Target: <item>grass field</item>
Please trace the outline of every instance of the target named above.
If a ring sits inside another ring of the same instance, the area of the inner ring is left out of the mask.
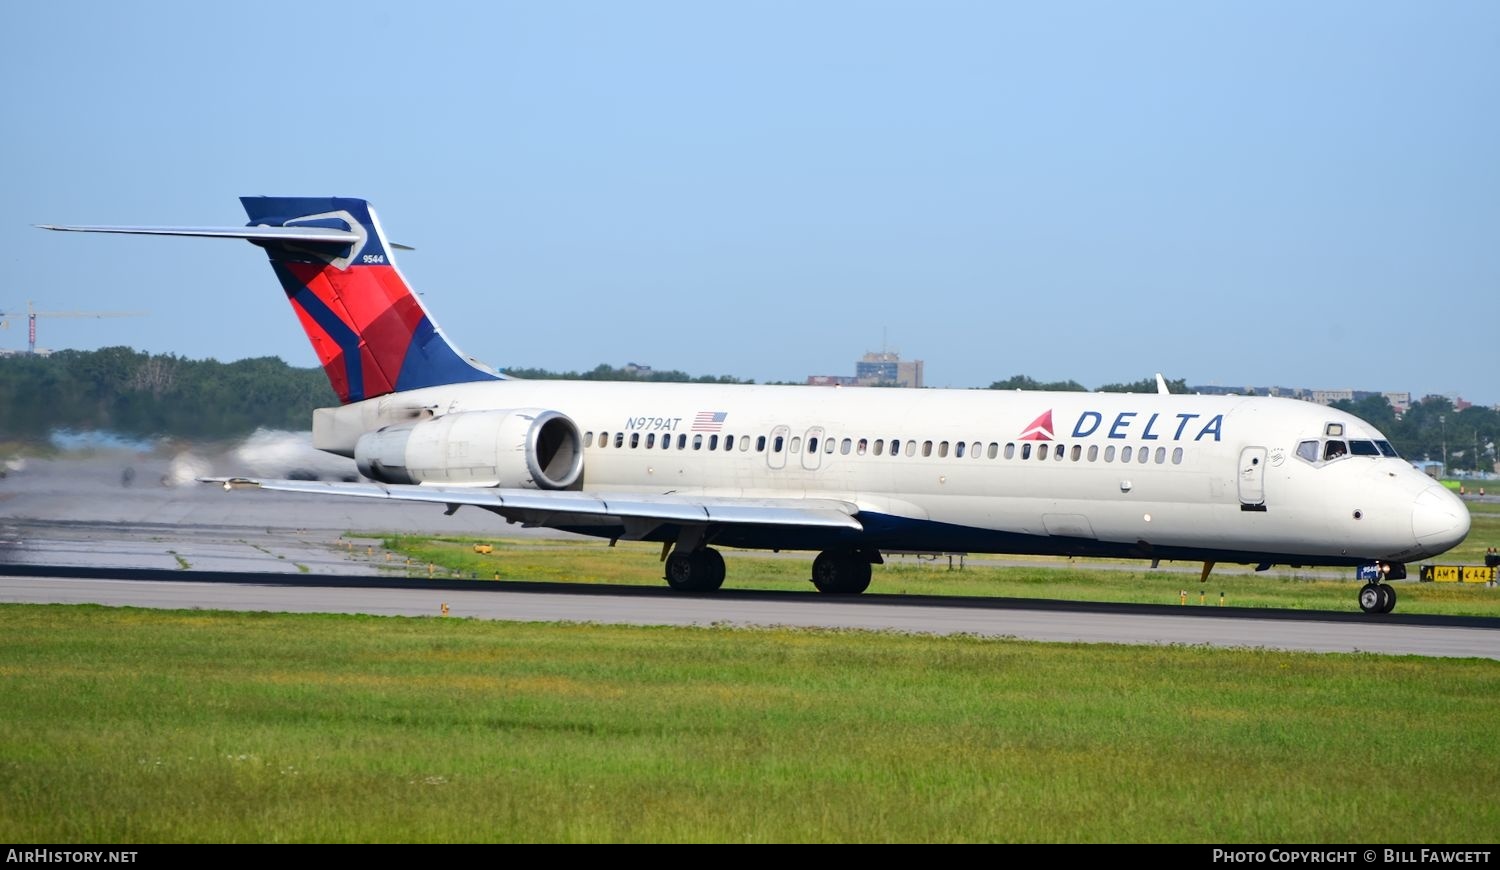
[[[1181,648],[1142,648],[823,631],[638,628],[368,617],[166,612],[91,607],[0,605],[0,839],[12,842],[299,841],[974,841],[1494,842],[1500,831],[1494,784],[1500,781],[1500,662]]]
[[[998,567],[971,563],[961,571],[947,571],[947,560],[929,564],[910,558],[875,567],[870,592],[994,596],[1140,603],[1179,604],[1184,590],[1191,606],[1218,605],[1222,592],[1225,604],[1235,606],[1357,611],[1356,591],[1359,587],[1351,568],[1338,579],[1319,577],[1313,572],[1289,575],[1213,574],[1207,584],[1199,584],[1197,574],[1146,570],[1144,563],[1106,563],[1094,560],[1036,559],[1050,567]],[[447,537],[434,538],[392,535],[379,542],[397,557],[388,564],[399,573],[425,577],[429,562],[450,574],[486,579],[658,585],[663,582],[659,545],[622,542],[612,549],[603,541],[588,541]],[[1417,566],[1411,565],[1411,582],[1398,583],[1399,612],[1500,616],[1500,589],[1477,584],[1416,583]],[[812,591],[809,579],[812,554],[776,554],[726,550],[727,587]],[[1464,544],[1432,563],[1481,565],[1486,547],[1500,544],[1500,505],[1472,504],[1473,529]],[[473,550],[476,543],[492,545],[493,552],[481,555]]]

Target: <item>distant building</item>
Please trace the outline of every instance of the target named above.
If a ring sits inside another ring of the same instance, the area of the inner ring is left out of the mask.
[[[625,372],[632,375],[641,377],[650,376],[653,371],[652,367],[648,365],[642,365],[632,362],[627,362],[624,368]]]
[[[1410,391],[1406,392],[1385,392],[1381,394],[1387,401],[1395,411],[1398,416],[1403,414],[1410,409],[1412,403]]]
[[[920,388],[924,385],[923,380],[924,361],[920,360],[902,361],[898,353],[890,351],[868,352],[855,365],[855,379],[860,385],[871,386],[895,386],[911,388]]]
[[[1327,406],[1337,401],[1346,401],[1351,402],[1355,400],[1355,394],[1353,390],[1343,389],[1345,390],[1312,390],[1310,400],[1314,403]]]
[[[827,386],[889,386],[913,388],[924,387],[924,362],[920,360],[902,360],[898,353],[891,351],[867,352],[856,364],[854,376],[832,375],[809,375],[806,382],[810,385]]]

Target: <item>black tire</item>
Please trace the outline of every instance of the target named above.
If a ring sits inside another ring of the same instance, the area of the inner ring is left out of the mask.
[[[812,581],[819,591],[826,594],[859,594],[869,587],[872,571],[869,562],[852,553],[825,551],[815,559],[812,572]]]
[[[713,591],[719,589],[725,577],[725,568],[722,556],[717,550],[705,549],[693,552],[675,551],[667,558],[665,569],[665,578],[669,586],[676,591],[687,592]]]
[[[700,591],[715,591],[722,587],[726,574],[725,563],[721,553],[715,549],[707,548],[693,555],[700,558],[703,570],[703,574],[700,585],[696,588]]]
[[[665,566],[665,578],[669,586],[676,591],[695,591],[693,561],[689,553],[681,551],[674,551],[668,556]]]
[[[1384,601],[1380,613],[1389,613],[1393,611],[1397,602],[1397,594],[1395,588],[1389,585],[1382,585],[1381,587],[1384,597]]]
[[[1361,610],[1366,613],[1382,613],[1381,608],[1386,600],[1386,595],[1381,592],[1381,585],[1373,583],[1368,583],[1359,590],[1358,600]]]

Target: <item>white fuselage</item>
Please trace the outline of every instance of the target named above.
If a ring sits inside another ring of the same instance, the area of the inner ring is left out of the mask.
[[[1351,415],[1302,401],[1261,397],[705,385],[510,380],[413,390],[322,412],[316,427],[318,446],[348,455],[351,434],[410,419],[418,411],[435,416],[498,409],[541,407],[570,417],[584,434],[583,491],[765,498],[833,498],[858,505],[865,532],[860,544],[888,549],[1105,555],[1303,564],[1406,562],[1440,553],[1461,541],[1470,526],[1466,507],[1453,495],[1394,455],[1345,455],[1324,460],[1328,441],[1365,445],[1386,441],[1377,430]],[[761,533],[723,541],[731,545],[796,549],[822,548],[827,541],[793,534]]]

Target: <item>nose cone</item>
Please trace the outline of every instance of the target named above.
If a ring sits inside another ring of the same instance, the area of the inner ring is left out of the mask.
[[[1432,485],[1419,494],[1412,506],[1412,526],[1416,542],[1431,556],[1447,551],[1461,542],[1469,532],[1471,519],[1468,509],[1459,498],[1440,485]]]

